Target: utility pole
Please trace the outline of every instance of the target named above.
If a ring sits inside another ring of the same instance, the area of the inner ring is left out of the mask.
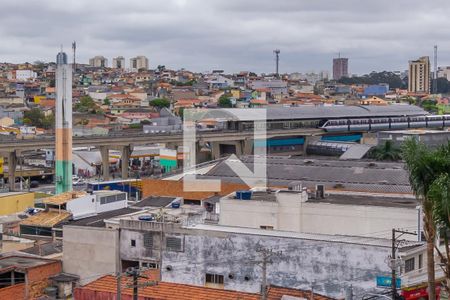
[[[267,269],[267,264],[272,263],[271,257],[274,256],[280,256],[282,255],[282,251],[280,251],[274,252],[273,249],[267,249],[262,247],[258,247],[256,251],[256,252],[261,253],[262,257],[261,261],[256,261],[256,263],[261,264],[262,272],[261,296],[261,300],[267,300]]]
[[[117,277],[117,289],[116,294],[117,292],[117,298],[115,299],[120,300],[121,300],[121,278],[122,276],[120,272],[118,272]]]
[[[392,267],[392,271],[391,269],[392,274],[391,277],[392,277],[391,281],[392,299],[395,300],[396,298],[397,293],[396,280],[396,230],[394,229],[392,229],[392,244],[391,249]]]
[[[138,300],[138,291],[139,287],[153,286],[158,284],[154,281],[151,281],[139,284],[138,279],[141,278],[148,278],[148,277],[140,275],[140,268],[136,268],[132,267],[134,268],[128,268],[126,272],[128,276],[132,277],[132,284],[125,287],[129,288],[133,288],[133,300]]]
[[[398,230],[397,230],[393,228],[392,231],[392,236],[391,257],[391,270],[392,270],[391,281],[392,299],[394,300],[397,298],[396,271],[397,266],[396,263],[397,259],[396,258],[396,254],[398,238],[405,234],[414,235],[416,235],[416,233],[406,231]],[[400,233],[400,235],[396,236],[397,233]]]

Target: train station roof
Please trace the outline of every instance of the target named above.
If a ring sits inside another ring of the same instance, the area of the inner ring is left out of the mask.
[[[308,105],[291,107],[271,106],[264,109],[243,109],[237,108],[221,109],[212,113],[218,115],[218,117],[230,120],[239,120],[244,121],[268,119],[266,120],[317,119],[357,118],[372,117],[389,117],[412,116],[421,116],[429,114],[421,108],[413,105],[409,105],[397,104],[399,105],[377,106],[373,105],[363,106],[347,106],[343,105],[325,106],[312,106]]]

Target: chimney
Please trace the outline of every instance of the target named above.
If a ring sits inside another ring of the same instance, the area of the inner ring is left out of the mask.
[[[315,190],[316,196],[315,194],[317,200],[318,199],[323,199],[325,196],[325,188],[323,184],[320,184],[316,185],[316,192]]]

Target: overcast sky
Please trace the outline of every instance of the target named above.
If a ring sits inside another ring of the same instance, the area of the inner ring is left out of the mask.
[[[102,1],[92,0],[0,0],[0,61],[17,62],[32,62],[36,60],[53,61],[62,43],[68,53],[73,40],[77,41],[77,61],[87,63],[89,58],[96,55],[104,55],[111,61],[114,56],[125,56],[127,65],[131,56],[147,55],[152,69],[160,64],[173,69],[186,68],[197,72],[223,68],[227,73],[245,70],[259,72],[274,72],[274,49],[280,49],[280,72],[331,70],[332,59],[340,52],[342,57],[349,57],[349,72],[359,74],[384,70],[406,70],[408,60],[425,55],[433,56],[433,44],[439,45],[439,65],[450,65],[450,29],[449,22],[450,0],[378,0],[374,1],[362,0],[109,0]]]

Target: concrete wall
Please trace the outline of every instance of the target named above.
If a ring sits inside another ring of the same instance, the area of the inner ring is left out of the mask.
[[[266,249],[271,249],[275,252],[282,251],[281,256],[274,255],[267,267],[267,273],[268,283],[279,286],[309,290],[314,281],[314,290],[319,293],[334,297],[344,297],[346,288],[352,285],[357,299],[365,292],[375,289],[377,275],[388,275],[390,270],[385,262],[390,250],[387,245],[367,245],[352,243],[355,239],[349,236],[346,242],[335,242],[320,240],[320,236],[314,236],[317,240],[313,240],[306,238],[300,238],[295,234],[288,233],[284,236],[271,235],[270,231],[257,230],[258,234],[241,233],[239,228],[233,226],[233,231],[227,232],[211,230],[202,230],[201,225],[199,229],[179,229],[178,233],[183,242],[182,250],[177,252],[166,249],[163,251],[162,276],[163,281],[203,286],[205,285],[205,274],[210,273],[224,275],[224,289],[256,293],[260,291],[262,276],[261,266],[262,256],[257,250],[262,247]],[[122,229],[121,241],[125,244],[127,238],[133,237],[139,240],[138,235],[143,235],[142,231]],[[139,248],[143,246],[137,242],[135,250],[123,254],[129,259],[139,260],[144,250]],[[166,231],[165,237],[172,236],[176,233]],[[127,248],[123,247],[121,252],[125,252]],[[233,278],[228,278],[231,273]],[[221,226],[209,226],[217,228]],[[246,275],[249,279],[245,280]]]
[[[89,194],[82,197],[76,198],[78,199],[73,199],[66,204],[67,210],[68,211],[72,213],[74,219],[81,218],[79,217],[95,214],[96,212],[96,196],[94,195],[89,195]]]
[[[11,193],[4,196],[0,198],[0,215],[7,215],[18,212],[23,212],[26,208],[30,207],[34,207],[34,193]]]
[[[118,261],[119,249],[119,231],[114,229],[103,228],[68,226],[63,226],[63,271],[69,273],[75,274],[80,276],[80,283],[84,284],[94,280],[106,274],[111,274],[120,270]]]
[[[325,234],[364,235],[376,234],[377,237],[390,238],[392,228],[402,228],[414,231],[417,227],[418,213],[415,208],[406,208],[360,205],[320,203],[304,202],[298,193],[284,193],[277,193],[278,202],[226,199],[221,199],[219,225],[236,226],[255,228],[262,226],[273,226],[274,229],[279,230]],[[416,240],[416,236],[408,236],[407,239]]]

